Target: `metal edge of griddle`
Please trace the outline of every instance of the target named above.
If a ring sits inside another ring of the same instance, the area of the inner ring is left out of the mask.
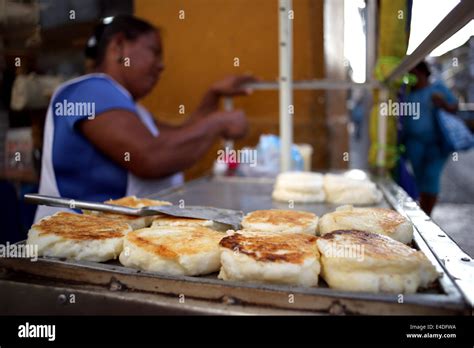
[[[448,296],[454,298],[460,296],[466,301],[466,305],[472,310],[474,301],[474,262],[471,257],[464,252],[449,235],[440,228],[429,216],[425,214],[413,199],[402,189],[397,185],[386,178],[375,178],[374,180],[382,190],[383,194],[392,206],[396,210],[410,220],[415,227],[414,234],[414,239],[416,244],[437,267],[437,269],[442,271],[443,275],[439,280],[442,287]]]
[[[79,285],[98,285],[108,288],[112,291],[134,291],[187,297],[215,302],[227,302],[230,298],[230,303],[245,304],[291,310],[304,310],[310,313],[328,314],[335,308],[347,314],[366,314],[373,315],[380,314],[413,315],[467,315],[467,309],[455,298],[440,294],[427,293],[405,294],[402,303],[399,302],[399,294],[376,294],[339,291],[327,288],[306,288],[290,286],[222,281],[216,278],[181,276],[173,276],[136,270],[117,265],[82,261],[61,260],[53,258],[39,258],[35,262],[25,259],[0,259],[0,267],[4,272],[1,278],[9,280],[8,272],[12,273],[13,277],[23,274],[47,280],[54,280]],[[288,301],[291,294],[294,298],[294,302]]]
[[[7,315],[11,314],[18,315],[75,315],[90,315],[93,307],[93,315],[138,315],[142,316],[153,315],[282,315],[311,315],[311,313],[293,310],[234,304],[230,307],[226,302],[214,303],[211,307],[206,299],[185,298],[185,304],[175,297],[145,292],[130,292],[110,291],[101,286],[93,285],[74,285],[57,282],[36,282],[31,279],[14,279],[5,280],[0,277],[0,313]],[[74,294],[74,302],[68,301]],[[8,296],[8,301],[1,301]]]

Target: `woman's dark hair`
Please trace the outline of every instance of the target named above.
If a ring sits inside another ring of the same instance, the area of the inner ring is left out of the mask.
[[[119,15],[117,16],[103,18],[97,26],[95,27],[93,35],[88,39],[85,50],[86,57],[94,60],[96,66],[102,63],[105,56],[106,49],[111,39],[118,33],[123,33],[127,40],[135,40],[140,36],[157,30],[154,26],[147,22],[130,15]]]
[[[413,69],[413,70],[417,70],[421,72],[427,76],[428,78],[431,74],[431,73],[430,69],[428,65],[425,61],[422,61],[416,65]]]

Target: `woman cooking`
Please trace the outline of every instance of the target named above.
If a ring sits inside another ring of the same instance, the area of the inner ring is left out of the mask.
[[[57,89],[51,100],[45,125],[42,165],[39,194],[100,202],[129,195],[143,196],[183,182],[181,171],[193,165],[207,152],[218,138],[237,139],[245,135],[247,127],[244,111],[218,112],[218,104],[220,96],[247,95],[250,91],[243,88],[244,84],[253,81],[252,76],[233,76],[212,85],[205,95],[197,109],[183,125],[176,127],[158,122],[137,102],[152,90],[164,69],[162,57],[162,43],[159,31],[148,23],[131,16],[119,16],[105,19],[96,29],[86,48],[86,55],[94,60],[94,72],[66,82]],[[40,206],[36,214],[36,220],[56,212],[57,208]]]

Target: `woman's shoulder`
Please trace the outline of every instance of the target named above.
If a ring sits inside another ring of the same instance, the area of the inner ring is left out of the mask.
[[[74,78],[65,82],[57,88],[57,94],[67,91],[85,91],[88,93],[102,93],[106,92],[113,93],[118,93],[123,94],[124,97],[130,98],[129,93],[121,86],[111,78],[104,74],[89,74]]]
[[[125,104],[131,107],[135,104],[127,90],[121,86],[111,78],[104,74],[91,74],[78,77],[65,82],[57,88],[52,99],[54,101],[62,100],[75,101],[88,101],[101,104],[105,103],[120,104]]]
[[[434,93],[438,93],[442,95],[447,99],[448,103],[457,103],[457,99],[455,95],[452,91],[443,81],[439,80],[436,81],[432,83],[432,92]]]
[[[448,90],[448,88],[443,81],[439,80],[434,80],[430,85],[430,89],[434,91],[443,91]]]

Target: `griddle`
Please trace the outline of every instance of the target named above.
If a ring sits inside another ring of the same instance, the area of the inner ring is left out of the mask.
[[[214,274],[199,277],[173,276],[127,268],[120,265],[117,261],[100,263],[41,257],[36,263],[25,259],[0,259],[0,282],[6,282],[8,291],[0,289],[0,311],[10,311],[19,306],[28,312],[24,303],[14,304],[14,288],[30,289],[43,296],[48,293],[45,289],[62,289],[66,292],[85,292],[90,303],[99,298],[119,301],[133,314],[133,308],[140,308],[140,315],[147,307],[152,313],[181,314],[311,314],[422,315],[471,315],[474,291],[473,260],[459,248],[454,241],[431,220],[406,193],[389,178],[372,178],[384,195],[378,207],[391,207],[412,221],[415,226],[413,247],[422,250],[442,275],[432,287],[415,294],[377,294],[331,290],[321,278],[319,287],[306,288],[293,286],[222,281]],[[170,201],[174,204],[203,205],[248,212],[260,209],[293,209],[313,212],[319,216],[335,210],[337,206],[325,203],[305,204],[296,203],[291,207],[286,203],[276,202],[271,199],[274,179],[267,178],[217,177],[210,176],[191,181],[182,186],[162,191],[148,198]],[[114,307],[107,306],[107,300],[87,313],[117,313]],[[75,313],[72,306],[50,308],[51,313]]]

